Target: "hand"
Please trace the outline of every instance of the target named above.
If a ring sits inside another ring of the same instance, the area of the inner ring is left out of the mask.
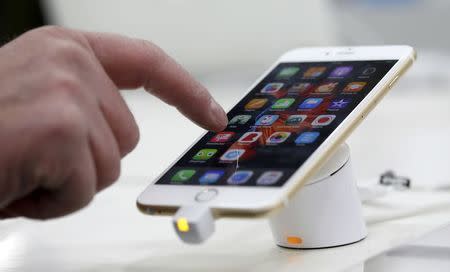
[[[227,121],[225,113],[204,88],[173,60],[152,43],[111,34],[89,33],[55,27],[43,27],[27,33],[0,48],[0,217],[23,216],[42,219],[61,216],[77,210],[87,205],[96,193],[115,181],[120,175],[120,160],[136,146],[139,136],[138,128],[133,117],[117,89],[134,89],[142,86],[148,91],[174,107],[193,121],[208,130],[219,131],[226,127]]]

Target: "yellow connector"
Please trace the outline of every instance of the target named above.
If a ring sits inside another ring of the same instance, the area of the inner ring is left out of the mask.
[[[189,232],[190,226],[189,228],[189,224],[186,218],[182,217],[177,220],[177,227],[180,232]]]

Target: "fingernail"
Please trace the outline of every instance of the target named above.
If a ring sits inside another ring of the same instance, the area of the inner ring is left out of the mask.
[[[217,130],[221,130],[223,129],[227,126],[228,122],[228,119],[226,114],[222,107],[213,99],[211,99],[210,110],[211,115],[213,120],[212,120],[219,129]]]

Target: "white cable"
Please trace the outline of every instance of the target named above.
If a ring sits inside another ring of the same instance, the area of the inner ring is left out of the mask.
[[[377,209],[376,212],[381,213],[380,215],[372,216],[367,216],[366,221],[369,224],[375,224],[392,220],[406,218],[421,215],[428,213],[435,213],[446,209],[450,210],[450,197],[448,198],[444,196],[441,201],[430,203],[422,202],[418,199],[412,203],[410,208],[407,206],[397,207],[392,202],[393,199],[388,197],[398,193],[397,197],[406,196],[401,194],[402,190],[406,194],[411,193],[412,198],[415,193],[417,197],[421,193],[439,192],[444,193],[450,191],[446,188],[436,188],[432,190],[428,189],[418,189],[410,190],[409,180],[407,186],[403,186],[405,178],[397,179],[401,182],[396,182],[397,176],[391,171],[383,174],[381,178],[383,181],[383,176],[387,175],[389,179],[387,185],[380,184],[377,179],[375,179],[369,182],[364,182],[363,185],[358,185],[358,189],[362,203],[366,208],[370,210],[370,208]]]

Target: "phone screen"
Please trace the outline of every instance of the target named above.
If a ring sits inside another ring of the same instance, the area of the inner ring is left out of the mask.
[[[253,186],[282,186],[289,178],[339,125],[395,64],[397,60],[282,63],[276,67],[228,113],[229,123],[225,130],[218,133],[208,132],[187,152],[158,180],[156,184],[175,185]]]

